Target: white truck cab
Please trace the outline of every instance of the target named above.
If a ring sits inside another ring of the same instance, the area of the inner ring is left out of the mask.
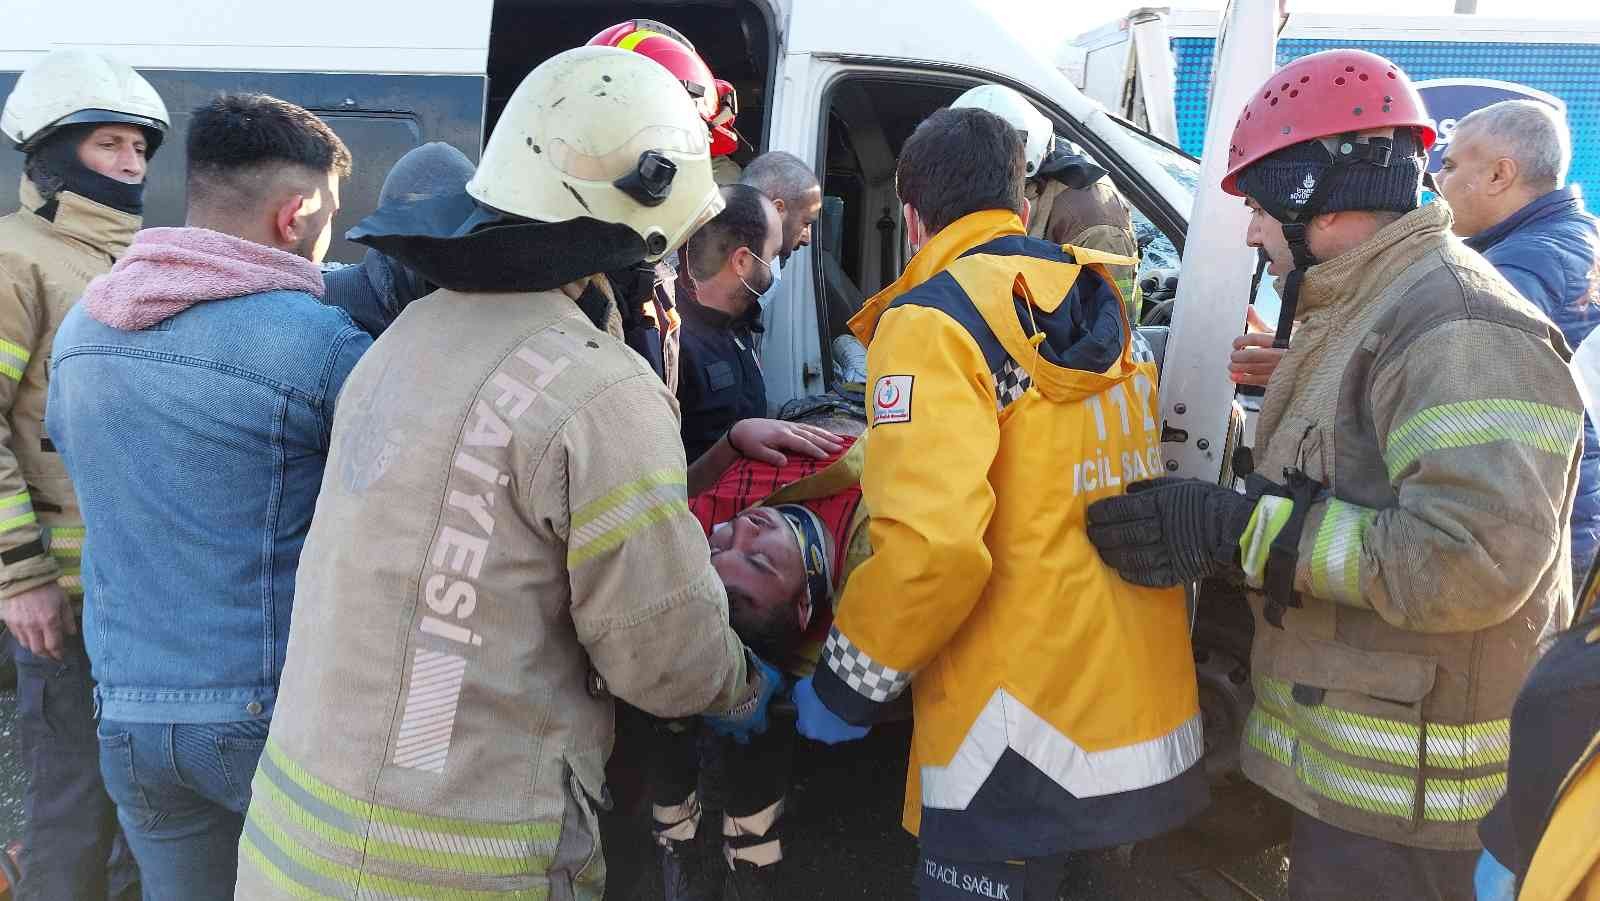
[[[738,124],[749,145],[736,155],[741,163],[765,149],[785,149],[814,164],[830,200],[814,246],[790,259],[762,351],[773,406],[824,390],[831,375],[825,351],[851,305],[893,280],[904,260],[902,229],[892,176],[897,150],[922,118],[979,82],[1007,83],[1031,97],[1060,130],[1106,167],[1138,213],[1141,236],[1155,243],[1151,266],[1177,266],[1198,167],[1190,157],[1123,124],[1073,86],[1040,49],[1073,36],[1065,16],[1035,23],[1003,23],[983,0],[877,0],[716,0],[595,4],[581,0],[342,0],[281,0],[265,5],[237,0],[172,0],[155,9],[97,0],[12,0],[23,5],[0,55],[0,96],[8,92],[19,70],[50,49],[72,46],[98,50],[142,69],[169,103],[176,133],[152,165],[147,196],[147,224],[181,223],[183,202],[182,137],[189,110],[220,90],[260,90],[301,103],[326,118],[355,154],[355,173],[345,188],[332,259],[353,262],[363,250],[341,239],[343,232],[371,210],[387,169],[405,151],[428,140],[448,140],[474,158],[513,88],[539,62],[626,17],[662,19],[690,37],[718,75],[736,84],[742,104]],[[23,160],[0,149],[0,185],[14,185]],[[1051,40],[1024,41],[1017,28],[1051,34]],[[0,213],[16,201],[0,191]]]
[[[900,147],[923,118],[978,83],[1001,83],[1025,93],[1055,123],[1056,129],[1101,163],[1138,212],[1140,237],[1156,244],[1152,262],[1175,268],[1183,243],[1199,166],[1193,159],[1110,116],[1101,105],[1088,99],[1046,58],[995,17],[986,3],[888,0],[866,5],[844,0],[806,0],[789,5],[774,86],[768,145],[815,162],[827,201],[811,247],[790,260],[783,284],[785,293],[771,308],[762,358],[772,403],[825,390],[830,368],[823,352],[861,301],[894,280],[905,262],[905,238],[892,175]]]
[[[324,117],[353,152],[355,173],[345,186],[331,259],[353,263],[364,250],[341,235],[373,209],[387,169],[406,151],[426,141],[449,141],[474,159],[514,87],[541,61],[628,17],[660,19],[688,36],[717,75],[736,84],[741,104],[737,125],[748,143],[735,157],[742,164],[763,150],[784,149],[813,164],[826,199],[811,245],[791,257],[770,310],[761,354],[771,406],[827,391],[833,376],[827,349],[862,301],[895,279],[906,261],[904,225],[894,186],[894,161],[919,122],[977,83],[1000,83],[1022,91],[1070,139],[1102,165],[1133,207],[1146,269],[1178,267],[1200,179],[1199,161],[1113,116],[1075,87],[1049,57],[1083,24],[1064,11],[1036,22],[1001,22],[988,0],[672,0],[596,3],[589,0],[287,0],[167,0],[154,6],[97,0],[9,0],[8,40],[0,46],[0,96],[8,93],[19,71],[51,48],[83,47],[108,54],[142,70],[173,110],[173,133],[151,167],[146,198],[146,225],[180,225],[184,212],[184,135],[189,111],[219,91],[263,91],[299,103]],[[1225,772],[1248,706],[1248,612],[1237,602],[1209,620],[1202,605],[1196,635],[1209,747],[1221,754],[1208,768]],[[1240,227],[1210,236],[1189,266],[1249,272],[1252,257]],[[0,148],[0,214],[13,205],[23,157]],[[1225,323],[1213,325],[1215,334],[1242,330],[1242,296]],[[1270,68],[1271,41],[1257,51]]]

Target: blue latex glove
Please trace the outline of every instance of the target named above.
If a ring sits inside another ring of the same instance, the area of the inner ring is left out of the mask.
[[[1476,868],[1474,880],[1477,901],[1516,901],[1516,882],[1514,874],[1506,868],[1486,849],[1481,855]]]
[[[870,727],[852,725],[836,715],[821,701],[815,691],[812,678],[808,677],[796,683],[792,692],[792,697],[797,709],[797,729],[805,737],[831,745],[860,739],[868,734]]]
[[[721,716],[706,716],[704,721],[716,734],[733,738],[738,744],[747,744],[752,735],[764,733],[768,726],[768,707],[772,699],[784,685],[783,677],[775,667],[755,655],[747,651],[747,663],[751,678],[756,681],[753,694],[736,708]]]

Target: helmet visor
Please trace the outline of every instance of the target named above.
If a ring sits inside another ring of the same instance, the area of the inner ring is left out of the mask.
[[[594,152],[560,138],[554,139],[546,150],[554,166],[564,174],[579,180],[597,182],[612,182],[633,170],[644,152],[654,150],[670,155],[693,157],[708,154],[708,136],[704,129],[688,130],[666,125],[651,125],[642,129],[613,147],[599,152]]]

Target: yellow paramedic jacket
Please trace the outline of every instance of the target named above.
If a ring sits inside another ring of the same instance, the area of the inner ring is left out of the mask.
[[[893,284],[867,302],[850,327],[868,347],[869,437],[862,482],[873,554],[849,576],[815,679],[816,692],[835,713],[855,723],[871,722],[910,685],[915,719],[904,820],[928,852],[977,861],[1031,857],[1140,840],[1178,826],[1206,804],[1201,726],[1183,591],[1134,587],[1103,564],[1085,535],[1086,505],[1162,472],[1154,361],[1137,357],[1119,294],[1104,267],[1127,259],[1029,238],[1016,214],[998,210],[970,214],[937,234]]]
[[[1594,740],[1568,775],[1522,885],[1519,897],[1525,901],[1600,901],[1600,734]]]

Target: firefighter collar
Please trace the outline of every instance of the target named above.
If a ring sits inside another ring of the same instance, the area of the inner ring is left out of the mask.
[[[141,216],[121,211],[63,189],[55,195],[56,207],[53,217],[43,221],[57,234],[85,245],[93,251],[119,258],[127,249],[142,223]],[[36,186],[24,175],[19,192],[21,206],[36,216],[46,203]]]
[[[1025,236],[1026,232],[1018,215],[1008,210],[985,210],[965,216],[940,231],[913,257],[900,277],[893,283],[866,301],[861,309],[848,323],[851,330],[863,343],[869,345],[880,317],[896,299],[932,278],[968,251],[998,238],[1012,235]]]

